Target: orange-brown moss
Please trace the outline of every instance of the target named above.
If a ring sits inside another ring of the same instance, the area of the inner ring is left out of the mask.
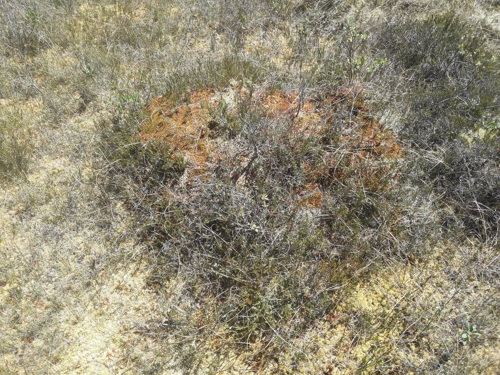
[[[170,148],[171,157],[182,157],[188,162],[191,174],[201,174],[207,167],[207,163],[214,150],[209,138],[210,129],[206,126],[211,119],[210,109],[218,104],[212,97],[215,91],[208,89],[202,91],[192,92],[189,104],[175,106],[173,98],[166,98],[162,97],[153,99],[147,109],[150,114],[149,118],[143,120],[140,138],[144,143],[153,140],[167,142]]]
[[[342,89],[336,92],[329,92],[313,97],[305,97],[293,92],[286,93],[278,91],[271,92],[259,91],[249,98],[248,91],[241,88],[228,87],[220,91],[210,88],[190,93],[186,104],[175,104],[174,97],[161,97],[153,99],[147,108],[149,117],[143,121],[140,138],[144,143],[152,140],[168,142],[171,157],[182,157],[187,163],[188,178],[205,174],[210,168],[210,162],[214,163],[224,157],[224,152],[216,146],[218,138],[223,137],[212,129],[218,125],[213,115],[223,100],[233,116],[237,117],[237,104],[243,102],[250,103],[250,109],[270,119],[289,122],[292,126],[290,137],[299,143],[312,136],[324,143],[333,142],[338,143],[326,151],[324,157],[318,162],[305,161],[302,167],[306,178],[306,183],[296,191],[300,204],[309,207],[319,207],[322,203],[324,187],[330,185],[333,181],[344,182],[348,179],[354,179],[354,183],[365,189],[376,191],[383,191],[391,185],[392,179],[386,178],[391,167],[391,161],[402,157],[402,149],[394,135],[370,115],[371,109],[365,102],[360,88]],[[337,134],[331,134],[337,123],[342,123],[342,128],[337,130]],[[244,160],[233,160],[234,162],[243,164]]]

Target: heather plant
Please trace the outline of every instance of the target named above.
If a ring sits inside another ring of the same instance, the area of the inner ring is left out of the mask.
[[[472,22],[460,19],[455,12],[431,15],[427,19],[419,20],[404,19],[391,22],[386,25],[385,31],[380,34],[380,41],[394,69],[401,71],[410,86],[401,90],[402,97],[407,106],[399,133],[402,137],[418,147],[421,157],[415,158],[419,178],[432,184],[437,194],[444,194],[446,202],[453,206],[461,227],[471,231],[481,238],[493,240],[496,236],[498,221],[493,190],[497,183],[489,171],[495,171],[497,163],[495,140],[497,136],[495,129],[484,125],[484,118],[497,116],[499,79],[496,57],[486,48],[487,38]],[[438,153],[438,160],[425,156],[426,150]]]
[[[240,81],[218,91],[212,87],[194,92],[182,100],[173,92],[153,101],[135,139],[113,153],[113,173],[122,173],[117,168],[128,160],[136,160],[127,166],[129,176],[137,176],[139,183],[131,197],[141,196],[142,204],[137,208],[146,218],[143,234],[152,247],[155,263],[153,282],[161,287],[181,276],[185,291],[194,302],[200,294],[212,302],[212,310],[192,304],[184,315],[172,310],[165,318],[170,326],[179,327],[184,334],[205,346],[216,337],[223,337],[227,347],[239,350],[256,345],[265,345],[266,351],[256,350],[253,361],[261,361],[279,351],[298,333],[311,327],[316,321],[335,309],[335,294],[355,285],[358,277],[342,267],[347,264],[368,270],[386,255],[395,254],[405,258],[400,242],[408,229],[398,223],[399,202],[392,199],[389,190],[397,187],[400,147],[390,133],[371,117],[359,88],[340,89],[338,93],[300,99],[300,94],[287,94],[253,83],[255,91],[247,90]],[[165,334],[176,342],[177,334],[153,330],[152,334]],[[186,162],[179,169],[170,167],[174,160]],[[151,159],[153,150],[158,151],[159,159]],[[154,165],[166,167],[159,175]],[[350,138],[342,137],[343,132],[350,132]],[[138,149],[144,150],[144,154],[135,154]],[[114,182],[121,186],[120,177]]]
[[[385,23],[379,37],[379,48],[385,51],[386,56],[397,71],[401,72],[409,85],[400,92],[408,107],[402,127],[401,132],[406,138],[420,147],[431,148],[455,139],[462,134],[478,128],[483,117],[496,112],[497,107],[498,75],[498,62],[494,56],[486,47],[487,40],[484,34],[478,26],[460,18],[454,12],[432,15],[427,18],[416,20],[403,18]]]
[[[33,144],[31,139],[32,133],[28,123],[30,120],[23,112],[1,106],[0,110],[0,180],[4,181],[16,177],[24,177],[28,171],[29,165],[33,152]]]
[[[499,200],[498,189],[500,182],[498,178],[499,163],[498,154],[498,138],[491,140],[485,140],[477,139],[471,142],[459,140],[448,146],[440,155],[441,161],[434,166],[429,178],[433,181],[437,192],[444,195],[448,203],[453,205],[455,212],[464,228],[485,241],[497,243],[498,239],[500,217],[498,204]]]
[[[48,47],[49,43],[48,34],[43,31],[40,12],[34,4],[24,3],[26,4],[6,4],[3,6],[4,10],[3,19],[5,27],[2,35],[5,40],[5,45],[11,49],[19,51],[22,55],[32,55]]]

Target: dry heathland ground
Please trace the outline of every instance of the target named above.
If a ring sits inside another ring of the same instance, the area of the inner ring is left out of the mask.
[[[500,371],[499,321],[500,137],[498,93],[500,89],[499,1],[357,0],[130,1],[104,0],[0,1],[0,374],[89,374],[280,373],[291,374],[398,373],[494,374]]]

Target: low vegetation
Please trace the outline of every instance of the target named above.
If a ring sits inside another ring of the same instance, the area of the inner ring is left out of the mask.
[[[500,188],[499,67],[499,4],[495,1],[268,1],[143,1],[27,0],[1,3],[0,56],[0,182],[4,190],[0,219],[0,329],[5,333],[0,344],[0,373],[286,373],[497,373],[498,367]]]

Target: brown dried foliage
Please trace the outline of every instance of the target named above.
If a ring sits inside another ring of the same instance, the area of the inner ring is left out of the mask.
[[[238,103],[250,103],[250,109],[266,120],[285,122],[290,125],[289,137],[293,144],[300,145],[310,138],[318,141],[324,151],[321,160],[307,160],[302,163],[303,172],[306,176],[306,182],[295,191],[302,205],[309,207],[320,207],[325,188],[334,182],[342,184],[353,179],[356,186],[371,191],[386,191],[398,178],[387,178],[392,166],[391,162],[403,157],[403,150],[395,136],[370,114],[370,108],[365,102],[361,88],[345,88],[310,97],[302,96],[294,92],[282,92],[277,90],[270,92],[260,88],[251,93],[240,86],[238,88],[228,87],[219,90],[212,88],[192,92],[185,104],[176,104],[174,96],[154,98],[147,108],[149,116],[142,124],[140,139],[146,143],[153,140],[168,142],[170,157],[182,157],[187,163],[187,181],[205,176],[225,158],[235,156],[220,147],[227,147],[229,140],[216,130],[219,126],[214,114],[228,92],[234,103],[223,103],[230,108],[230,116],[238,117]],[[242,158],[231,161],[235,168],[240,168],[249,160]]]

